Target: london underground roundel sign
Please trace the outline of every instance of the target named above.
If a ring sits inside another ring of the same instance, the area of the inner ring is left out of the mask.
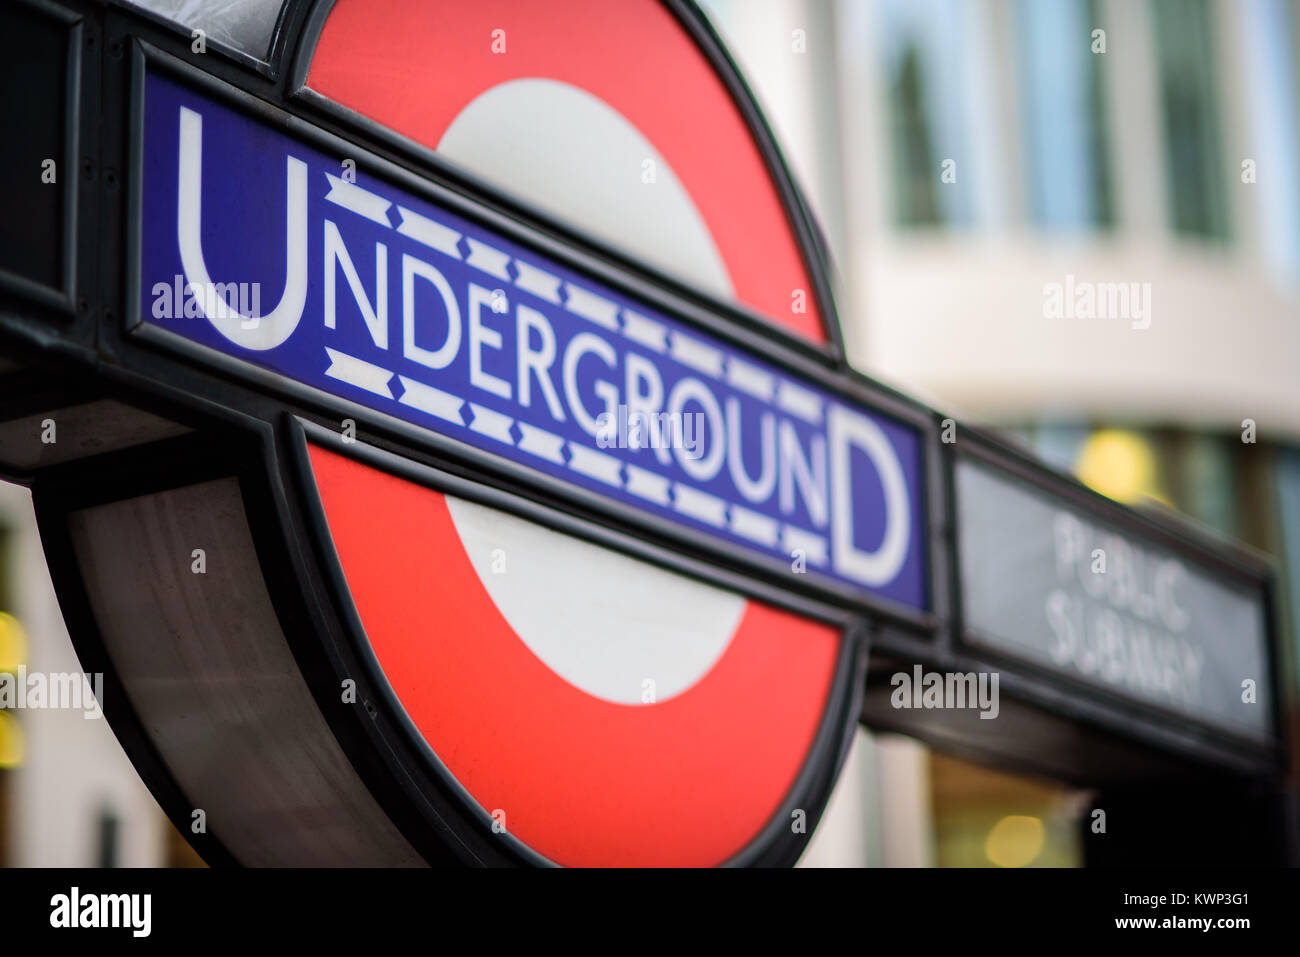
[[[312,460],[328,522],[363,625],[387,677],[422,735],[484,809],[502,811],[513,836],[559,863],[713,864],[735,857],[773,821],[806,762],[829,703],[842,639],[834,628],[392,477],[332,452],[313,450]],[[799,245],[764,157],[727,88],[677,17],[661,3],[457,6],[446,18],[428,18],[413,4],[378,19],[360,3],[338,5],[326,20],[307,74],[307,88],[431,149],[523,200],[664,271],[767,314],[814,341],[826,338],[817,301],[792,312],[797,291],[813,288]],[[592,303],[552,370],[561,375],[487,377],[498,397],[549,405],[540,417],[548,429],[589,414],[582,399],[564,409],[583,365],[600,370],[609,351],[596,337],[582,354],[582,336],[618,332],[618,311],[565,279],[569,312]],[[632,385],[620,398],[672,396],[653,369],[664,361],[653,332],[618,349],[621,369],[603,381]],[[519,297],[504,312],[519,349],[534,335],[544,357],[554,352],[548,316]],[[443,608],[456,640],[410,642],[429,606]],[[488,289],[506,277],[482,271],[465,282]],[[425,571],[429,553],[442,555],[441,572],[430,581]],[[521,444],[542,433],[516,416]],[[554,307],[553,284],[537,281],[542,303]],[[397,554],[393,541],[420,542],[415,554]],[[704,403],[722,406],[703,388]],[[425,596],[415,609],[405,596]]]
[[[108,714],[152,789],[208,859],[238,863],[522,863],[588,866],[793,863],[816,823],[858,716],[868,620],[924,626],[929,614],[927,414],[845,369],[822,256],[805,210],[748,95],[700,14],[683,3],[344,1],[287,5],[265,70],[191,57],[158,25],[121,12],[109,20],[124,42],[126,314],[109,377],[114,400],[175,426],[100,458],[93,494],[76,471],[52,470],[35,485],[46,546],[80,653],[109,674]]]

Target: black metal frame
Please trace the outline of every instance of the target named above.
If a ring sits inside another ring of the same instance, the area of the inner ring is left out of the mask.
[[[64,153],[59,159],[63,241],[61,249],[62,273],[58,287],[52,287],[0,268],[0,294],[10,294],[16,299],[33,303],[64,317],[73,314],[77,308],[78,272],[78,221],[87,221],[86,211],[80,208],[83,197],[78,188],[83,176],[93,176],[94,169],[85,170],[78,161],[86,131],[82,129],[87,120],[82,108],[86,90],[83,84],[83,42],[93,43],[94,33],[85,33],[80,13],[48,0],[14,0],[26,9],[67,27],[67,58],[64,81],[66,86],[64,103],[51,104],[64,118]],[[88,285],[83,276],[82,287]]]

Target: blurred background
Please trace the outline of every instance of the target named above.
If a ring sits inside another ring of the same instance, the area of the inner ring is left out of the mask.
[[[751,83],[823,227],[840,277],[839,307],[849,357],[856,367],[965,421],[1002,426],[1098,490],[1124,503],[1170,508],[1276,557],[1284,587],[1283,683],[1296,701],[1300,612],[1300,0],[705,0],[703,5]],[[861,730],[830,806],[802,863],[837,866],[1068,866],[1081,863],[1079,822],[1089,796],[1057,782],[1005,774],[933,752],[919,741]],[[87,720],[77,711],[0,712],[0,865],[185,865],[199,863],[141,784],[103,720]],[[51,589],[25,490],[0,483],[0,625],[0,670],[79,671]],[[1044,285],[1078,282],[1150,284],[1149,323],[1045,318]]]
[[[840,311],[850,358],[855,366],[964,420],[1009,428],[1048,460],[1121,502],[1171,508],[1276,557],[1286,592],[1283,679],[1295,701],[1300,588],[1300,7],[1294,0],[707,0],[706,7],[752,84],[823,227],[840,275]],[[803,863],[847,865],[1068,865],[1080,862],[1078,819],[1088,797],[1051,782],[1009,776],[936,754],[916,741],[862,731],[833,803]],[[1079,282],[1150,284],[1150,324],[1044,317],[1044,285]],[[1255,443],[1242,442],[1247,418],[1256,425]]]

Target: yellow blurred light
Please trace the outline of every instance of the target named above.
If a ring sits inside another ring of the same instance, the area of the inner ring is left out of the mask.
[[[11,713],[4,711],[0,711],[0,769],[15,768],[22,764],[25,753],[25,747],[23,729],[17,718]]]
[[[1156,485],[1156,460],[1151,448],[1141,437],[1131,432],[1117,429],[1105,429],[1093,433],[1084,444],[1077,458],[1075,471],[1080,480],[1102,494],[1122,503],[1131,504],[1149,498],[1166,501]]]
[[[998,821],[990,831],[985,843],[985,854],[991,862],[1002,867],[1022,867],[1032,862],[1042,851],[1045,840],[1045,831],[1042,821],[1037,817],[1021,815],[1009,815]]]
[[[26,662],[27,646],[25,632],[17,619],[8,613],[0,612],[0,672],[16,672],[18,666]]]

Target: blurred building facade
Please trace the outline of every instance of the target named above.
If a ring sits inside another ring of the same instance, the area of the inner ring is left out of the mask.
[[[840,315],[853,365],[966,421],[1008,427],[1052,461],[1122,502],[1176,510],[1277,557],[1286,593],[1284,680],[1295,700],[1300,596],[1300,159],[1300,4],[1290,0],[706,0],[705,6],[750,79],[827,234],[840,274]],[[1082,797],[1050,782],[1018,780],[930,754],[921,744],[864,733],[806,862],[849,864],[1062,864],[1079,860],[1071,820]],[[1111,318],[1058,317],[1049,293],[1088,283],[1123,285],[1144,299]],[[915,793],[923,807],[898,806],[904,793]]]
[[[0,711],[0,866],[81,867],[116,866],[163,866],[175,858],[175,833],[118,744],[106,720],[75,708],[27,708]],[[0,670],[63,675],[83,672],[69,639],[46,566],[27,489],[0,481]]]

